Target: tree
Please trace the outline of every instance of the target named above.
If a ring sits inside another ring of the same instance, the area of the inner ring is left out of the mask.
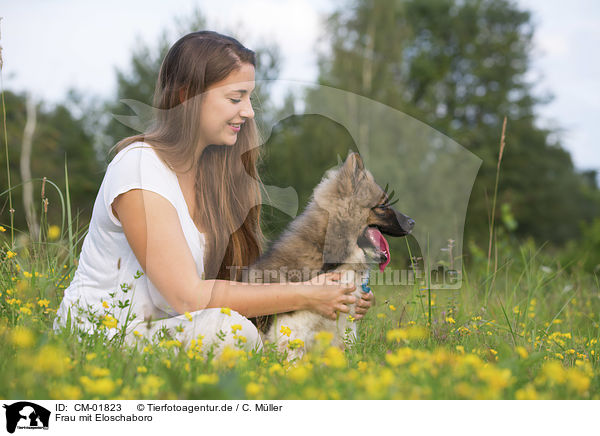
[[[475,237],[486,233],[493,187],[503,117],[508,116],[507,142],[499,188],[499,203],[509,203],[518,222],[517,235],[532,235],[540,241],[548,240],[561,243],[578,235],[578,221],[590,219],[600,211],[600,194],[589,189],[588,178],[575,170],[569,155],[559,144],[550,140],[552,131],[535,126],[535,107],[547,101],[532,94],[532,85],[527,80],[534,29],[529,12],[522,10],[511,0],[495,0],[376,1],[356,0],[345,4],[328,18],[329,51],[320,55],[320,83],[350,91],[373,99],[403,111],[447,135],[484,160],[472,194],[466,228]]]
[[[74,117],[64,104],[47,107],[41,103],[38,108],[36,128],[32,140],[31,176],[34,181],[33,195],[38,215],[42,212],[42,202],[41,193],[43,177],[56,184],[64,197],[66,191],[65,178],[65,159],[68,165],[69,188],[73,218],[78,218],[80,222],[88,222],[92,212],[93,200],[97,192],[102,176],[102,171],[97,162],[93,146],[93,138],[85,131],[83,119]],[[4,91],[6,105],[9,166],[13,191],[13,207],[15,211],[15,228],[20,229],[28,228],[20,193],[22,180],[19,169],[23,133],[26,120],[25,95]],[[48,182],[44,188],[45,197],[48,198],[48,220],[50,224],[60,225],[63,220],[60,195]],[[0,161],[0,177],[2,181],[2,191],[8,188],[6,169],[6,154],[1,152]],[[8,207],[8,194],[4,195],[1,208],[1,220],[3,224],[10,223],[10,217]]]

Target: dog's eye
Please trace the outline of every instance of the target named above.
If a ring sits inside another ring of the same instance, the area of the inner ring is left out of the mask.
[[[384,189],[385,197],[382,204],[376,207],[386,209],[397,203],[399,199],[394,199],[394,197],[395,191],[393,190],[388,194],[389,185],[386,184],[386,186]]]

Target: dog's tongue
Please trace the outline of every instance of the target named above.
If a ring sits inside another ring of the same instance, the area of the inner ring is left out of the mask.
[[[386,257],[385,261],[379,264],[381,273],[385,268],[389,263],[391,258],[390,253],[389,246],[386,240],[382,234],[377,228],[373,227],[367,227],[367,234],[374,246],[378,248],[378,250],[384,253]]]

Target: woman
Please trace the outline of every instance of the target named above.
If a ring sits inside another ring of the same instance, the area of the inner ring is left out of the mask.
[[[335,283],[335,275],[327,274],[300,284],[248,284],[230,281],[232,272],[251,264],[258,258],[263,239],[259,224],[260,206],[260,181],[256,168],[259,142],[250,97],[254,88],[255,54],[235,40],[212,31],[189,33],[174,44],[162,63],[154,96],[155,122],[148,132],[122,140],[116,146],[117,153],[108,167],[94,206],[88,233],[84,242],[78,268],[58,311],[55,329],[70,323],[90,333],[99,328],[107,328],[111,336],[122,330],[128,342],[133,343],[141,338],[156,339],[156,334],[171,336],[186,345],[203,335],[205,344],[245,344],[249,349],[260,345],[260,337],[249,317],[307,309],[335,319],[336,311],[345,312],[356,299],[350,295],[355,286]],[[371,304],[371,294],[365,294],[355,311],[362,317]]]

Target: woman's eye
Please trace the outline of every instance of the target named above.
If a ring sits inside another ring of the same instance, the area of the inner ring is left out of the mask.
[[[242,101],[240,99],[236,99],[230,98],[230,101],[234,103],[238,103]]]

